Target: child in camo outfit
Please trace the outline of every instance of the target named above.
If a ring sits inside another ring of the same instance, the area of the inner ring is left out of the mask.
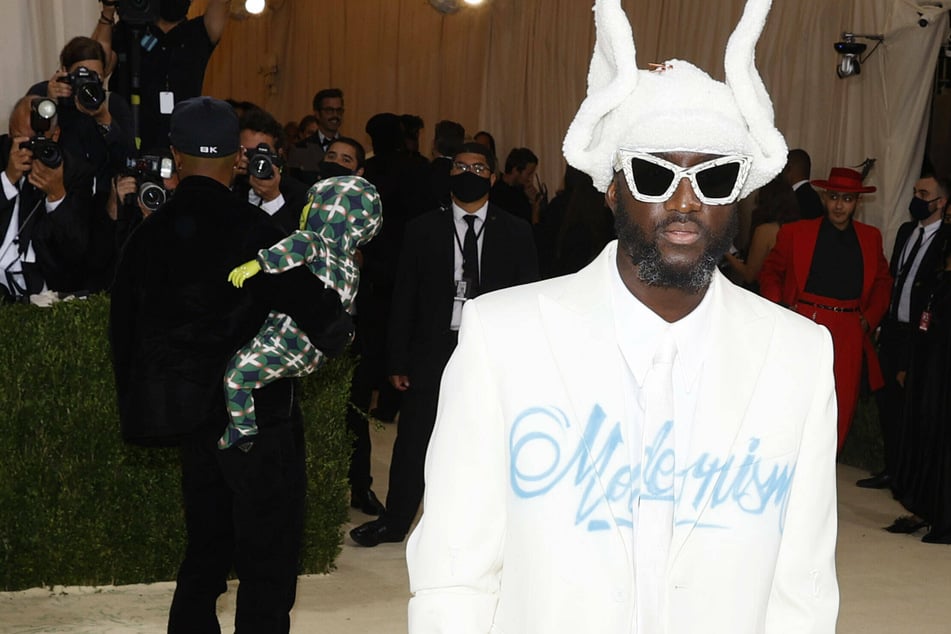
[[[380,196],[372,184],[358,176],[331,177],[317,183],[308,191],[308,202],[301,215],[301,229],[268,249],[261,249],[257,258],[232,270],[228,279],[237,287],[262,270],[266,273],[279,273],[304,264],[327,285],[338,290],[344,310],[350,310],[358,289],[359,271],[353,255],[357,247],[369,241],[380,229],[382,221]],[[312,345],[305,333],[285,314],[272,311],[255,337],[234,355],[227,368],[224,383],[231,420],[218,442],[220,450],[236,445],[247,452],[257,431],[252,390],[280,378],[305,376],[321,365],[325,356]]]

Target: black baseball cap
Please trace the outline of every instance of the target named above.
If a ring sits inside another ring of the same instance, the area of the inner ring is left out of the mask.
[[[206,96],[198,96],[181,101],[174,106],[170,121],[169,144],[180,152],[189,155],[210,158],[218,158],[236,153],[240,147],[239,138],[239,120],[234,110],[227,102]]]

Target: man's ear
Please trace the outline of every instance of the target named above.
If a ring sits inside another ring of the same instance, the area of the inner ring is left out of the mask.
[[[60,136],[61,130],[58,124],[52,129],[50,135],[50,139],[55,142],[58,142]]]
[[[364,173],[364,169],[365,168],[361,167],[356,170],[355,175],[360,176],[362,177]]]
[[[490,189],[495,184],[497,177],[495,172],[493,171],[490,175],[489,179],[490,181]]]
[[[170,150],[175,168],[176,173],[181,171],[182,164],[182,160],[180,152],[174,147],[170,147]]]
[[[617,186],[617,179],[612,178],[605,193],[605,204],[613,213],[616,208]]]

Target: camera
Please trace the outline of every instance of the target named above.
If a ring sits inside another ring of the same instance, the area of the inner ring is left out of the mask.
[[[159,0],[118,0],[117,10],[121,20],[127,24],[134,26],[142,26],[157,22],[159,18]]]
[[[861,73],[861,55],[867,48],[866,43],[855,42],[855,36],[851,33],[843,33],[843,41],[838,41],[833,44],[835,51],[842,56],[836,69],[837,74],[839,78],[844,78]]]
[[[834,43],[834,48],[839,54],[856,56],[857,55],[861,55],[866,49],[868,45],[848,40]]]
[[[279,155],[272,151],[267,144],[261,143],[255,148],[248,148],[245,153],[248,159],[248,165],[247,170],[249,175],[259,179],[266,180],[273,178],[275,165],[280,167],[280,159]]]
[[[41,135],[37,135],[19,145],[20,149],[28,149],[33,153],[33,157],[48,167],[54,169],[60,166],[63,162],[63,155],[61,150],[56,142]]]
[[[126,160],[126,166],[130,173],[135,176],[139,181],[137,197],[142,206],[151,211],[156,211],[169,198],[169,193],[164,186],[163,179],[170,178],[173,172],[173,163],[171,158],[154,155],[143,155],[136,158],[130,158]]]
[[[73,72],[59,78],[59,82],[70,84],[77,101],[83,108],[93,111],[98,109],[106,99],[106,95],[101,79],[97,73],[81,65]]]

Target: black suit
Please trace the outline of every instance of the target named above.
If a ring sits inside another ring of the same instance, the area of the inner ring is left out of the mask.
[[[20,188],[19,195],[8,199],[0,187],[0,238],[6,234],[15,204],[19,201],[19,229],[18,244],[11,247],[20,249],[21,257],[32,244],[36,257],[36,263],[22,263],[26,286],[26,295],[40,292],[45,282],[50,290],[66,292],[86,289],[89,245],[97,211],[92,204],[92,171],[84,163],[64,155],[63,174],[66,196],[53,212],[47,212],[45,206],[45,193],[25,181],[12,184]],[[13,141],[7,134],[0,137],[0,170],[6,169]]]
[[[398,270],[389,323],[388,348],[388,375],[408,375],[411,387],[404,394],[391,466],[385,518],[395,531],[406,533],[416,513],[423,495],[423,466],[426,448],[434,425],[440,377],[457,342],[457,333],[450,328],[455,290],[454,272],[455,258],[455,226],[451,210],[444,208],[424,214],[407,224]],[[490,204],[484,225],[480,261],[480,288],[482,293],[533,281],[538,278],[537,258],[531,228],[527,223]]]
[[[897,373],[908,369],[914,332],[937,284],[944,268],[943,255],[947,241],[951,235],[951,227],[942,224],[926,248],[913,280],[905,280],[912,285],[909,307],[909,321],[904,323],[897,321],[897,305],[891,305],[889,314],[882,322],[879,340],[879,357],[886,385],[878,394],[879,415],[884,445],[886,473],[893,472],[897,459],[899,423],[904,402],[905,393],[903,387],[896,382]],[[918,222],[906,222],[899,229],[891,256],[890,270],[896,286],[898,283],[900,261],[907,242],[914,239]],[[901,289],[894,289],[893,296]]]
[[[822,217],[826,212],[819,195],[811,185],[807,182],[794,191],[796,196],[800,212],[800,219],[812,219]]]
[[[288,171],[293,177],[306,184],[312,184],[320,179],[319,166],[324,157],[326,151],[334,139],[325,139],[326,144],[321,142],[320,132],[316,132],[288,149],[287,164]]]

